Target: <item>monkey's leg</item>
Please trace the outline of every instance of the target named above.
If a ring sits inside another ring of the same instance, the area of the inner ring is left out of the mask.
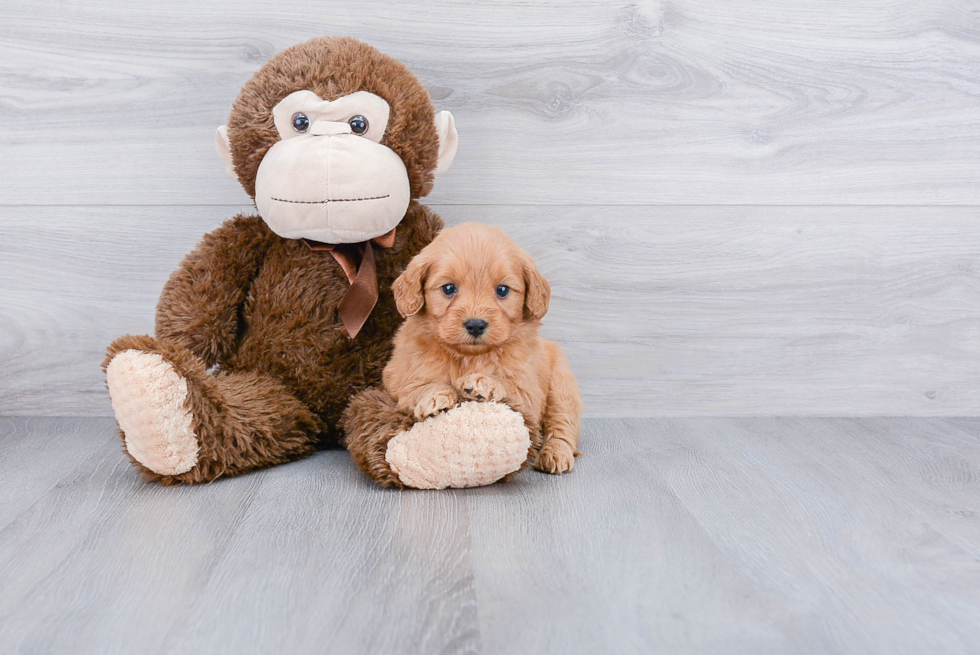
[[[274,378],[250,372],[210,375],[201,360],[181,346],[147,336],[124,336],[110,345],[104,365],[109,390],[126,453],[147,479],[166,485],[204,482],[302,458],[314,452],[317,436],[323,427],[318,418]]]
[[[358,467],[383,487],[395,487],[400,488],[404,486],[386,460],[388,442],[396,435],[411,428],[415,421],[409,410],[399,409],[396,402],[386,391],[376,388],[369,388],[353,397],[344,413],[343,420],[345,434],[342,444],[347,448]]]
[[[479,486],[511,478],[526,466],[529,449],[535,436],[530,435],[523,416],[503,404],[494,402],[469,402],[417,423],[410,409],[400,407],[385,390],[370,388],[356,395],[349,404],[344,417],[345,445],[357,465],[381,486],[435,489]]]

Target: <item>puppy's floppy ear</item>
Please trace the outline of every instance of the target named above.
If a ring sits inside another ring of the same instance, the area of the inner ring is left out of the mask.
[[[424,251],[412,259],[407,267],[392,285],[392,289],[398,311],[403,317],[407,318],[418,313],[424,305],[424,284],[432,263],[431,258]]]
[[[528,254],[525,258],[523,265],[523,273],[525,288],[524,308],[526,315],[534,319],[541,319],[548,311],[551,293],[550,285],[537,268],[532,258]]]

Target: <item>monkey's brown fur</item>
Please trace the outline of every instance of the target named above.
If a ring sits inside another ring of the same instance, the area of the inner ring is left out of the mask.
[[[157,475],[133,460],[147,478],[164,484],[199,483],[305,457],[319,445],[336,445],[341,438],[339,419],[352,394],[378,383],[391,350],[391,339],[400,322],[390,287],[408,263],[443,228],[440,217],[413,200],[397,229],[394,248],[375,248],[380,298],[370,317],[354,341],[345,337],[336,309],[349,284],[344,272],[329,253],[312,251],[300,241],[283,239],[272,232],[258,216],[238,215],[211,233],[187,256],[165,286],[157,307],[156,336],[123,336],[109,346],[103,369],[117,353],[131,349],[161,355],[187,383],[186,407],[192,415],[192,428],[200,446],[196,466],[180,475]],[[363,89],[387,99],[392,110],[383,143],[396,152],[406,164],[413,199],[424,196],[431,188],[439,148],[432,104],[424,88],[402,64],[355,40],[323,38],[295,46],[273,57],[242,89],[229,118],[229,138],[238,179],[253,197],[256,171],[266,151],[279,139],[270,110],[286,95],[307,88],[326,100]],[[351,453],[363,460],[356,443]]]
[[[395,402],[387,392],[378,388],[370,388],[356,395],[351,401],[344,415],[344,424],[346,435],[345,445],[350,452],[353,460],[362,471],[366,473],[382,486],[402,488],[404,486],[386,461],[387,443],[397,434],[409,429],[416,422],[410,412],[398,408]]]

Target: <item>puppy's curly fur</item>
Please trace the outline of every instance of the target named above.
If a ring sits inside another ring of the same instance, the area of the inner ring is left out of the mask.
[[[398,311],[407,318],[395,336],[393,355],[383,373],[384,385],[401,410],[420,420],[451,408],[460,401],[499,401],[522,413],[533,432],[541,435],[535,465],[539,470],[559,474],[572,469],[578,443],[582,403],[576,380],[558,344],[540,338],[537,332],[550,300],[550,287],[530,256],[497,228],[468,222],[442,231],[409,265],[392,286]]]

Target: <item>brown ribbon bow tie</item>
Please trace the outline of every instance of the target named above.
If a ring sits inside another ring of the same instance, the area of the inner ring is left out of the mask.
[[[350,286],[338,306],[338,312],[348,338],[353,339],[361,329],[375,306],[379,297],[376,266],[372,243],[382,248],[392,248],[396,239],[394,227],[390,232],[365,242],[345,244],[329,244],[307,239],[301,239],[313,252],[328,251],[342,268],[347,276]]]

